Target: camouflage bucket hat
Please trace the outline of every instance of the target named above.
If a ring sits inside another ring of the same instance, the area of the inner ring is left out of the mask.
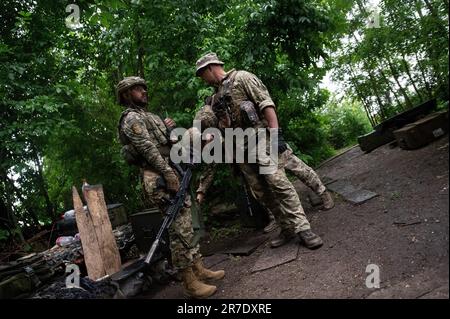
[[[196,63],[196,76],[199,76],[199,71],[207,66],[211,64],[215,64],[224,65],[224,62],[220,61],[215,53],[208,53],[200,58]]]
[[[128,89],[136,85],[141,85],[145,87],[145,89],[147,89],[147,85],[145,80],[140,77],[136,76],[128,76],[130,77],[126,77],[122,80],[116,85],[116,99],[119,104],[122,104],[121,98],[121,94]]]

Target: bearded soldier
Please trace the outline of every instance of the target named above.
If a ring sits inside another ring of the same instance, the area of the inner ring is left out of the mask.
[[[169,204],[170,197],[178,191],[180,178],[170,165],[169,157],[171,144],[168,138],[168,128],[173,128],[176,124],[170,119],[161,120],[158,116],[147,111],[147,84],[142,78],[133,76],[125,78],[117,84],[116,90],[118,102],[127,109],[122,113],[119,123],[119,139],[123,146],[121,152],[128,163],[140,166],[145,196],[148,203],[159,208],[162,212],[166,211]],[[212,271],[203,266],[199,245],[192,246],[193,237],[192,218],[190,208],[191,202],[188,196],[183,207],[169,229],[169,234],[172,263],[181,273],[183,283],[184,293],[187,297],[198,298],[207,298],[216,292],[216,286],[207,284],[203,281],[220,279],[224,278],[224,270]]]
[[[266,87],[254,74],[244,71],[237,71],[233,69],[226,73],[223,67],[224,63],[218,59],[217,54],[209,53],[199,59],[196,64],[196,75],[200,77],[208,84],[215,87],[215,93],[208,102],[219,119],[219,128],[257,128],[277,130],[278,161],[273,172],[273,161],[265,154],[258,153],[256,166],[246,162],[238,164],[243,175],[258,200],[262,201],[267,208],[273,213],[277,222],[281,228],[280,235],[270,243],[272,247],[277,247],[285,244],[297,236],[306,247],[312,249],[318,248],[323,245],[322,239],[312,231],[294,187],[285,174],[284,168],[286,159],[282,155],[288,148],[283,140],[281,130],[278,126],[278,121],[274,104]],[[262,174],[260,169],[268,166],[271,165],[272,171],[266,174]]]

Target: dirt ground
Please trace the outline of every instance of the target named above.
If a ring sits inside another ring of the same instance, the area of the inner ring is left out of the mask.
[[[449,163],[448,158],[449,141],[447,135],[422,149],[408,151],[386,145],[366,154],[357,146],[318,168],[320,176],[340,180],[346,180],[356,187],[376,192],[380,195],[358,206],[345,201],[334,193],[336,205],[331,211],[314,210],[305,204],[307,214],[313,229],[324,239],[324,247],[313,251],[300,247],[297,259],[271,269],[252,273],[251,269],[263,253],[270,249],[267,241],[249,256],[229,256],[212,269],[225,269],[226,277],[217,283],[218,289],[213,298],[409,298],[449,298]],[[166,285],[156,286],[142,298],[183,298],[180,282],[173,281]],[[238,241],[243,242],[249,238],[261,235],[262,231],[248,231],[236,238],[231,238],[218,243],[203,243],[206,248],[216,247],[217,251]],[[380,273],[380,288],[366,288],[366,267],[370,264],[378,265]],[[301,183],[295,182],[299,192],[303,192]],[[276,236],[277,230],[269,235]]]

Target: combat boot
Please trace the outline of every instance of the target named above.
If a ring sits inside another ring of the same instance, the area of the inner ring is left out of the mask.
[[[191,266],[187,268],[183,269],[181,273],[182,277],[184,292],[185,296],[189,298],[201,299],[206,298],[212,295],[216,292],[217,288],[216,286],[206,284],[198,280],[193,271]]]
[[[273,248],[279,247],[291,241],[295,236],[296,235],[292,232],[286,231],[281,231],[279,235],[274,239],[270,242],[270,246]]]
[[[205,268],[201,258],[194,263],[193,270],[195,275],[198,279],[203,281],[206,280],[219,280],[223,278],[225,274],[224,270],[213,271],[206,268]]]
[[[320,195],[321,198],[323,202],[323,208],[324,210],[328,210],[334,207],[335,204],[334,203],[333,197],[331,195],[328,191],[325,191],[324,193]]]
[[[323,242],[321,238],[317,235],[310,230],[312,229],[307,229],[309,230],[301,231],[298,234],[298,235],[300,239],[307,248],[312,249],[316,249],[322,246]]]
[[[269,233],[276,229],[278,226],[277,222],[275,220],[271,220],[268,225],[264,227],[263,232],[265,233]]]

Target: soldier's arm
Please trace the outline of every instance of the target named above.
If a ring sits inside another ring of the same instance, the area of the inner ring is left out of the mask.
[[[268,127],[271,128],[277,128],[279,127],[278,124],[277,116],[274,108],[272,107],[267,107],[262,110],[263,114],[268,123]]]
[[[242,70],[235,80],[237,86],[244,91],[249,100],[253,102],[257,107],[262,114],[264,109],[269,107],[275,109],[275,105],[266,87],[259,78],[255,75],[251,73]]]
[[[152,142],[147,130],[145,124],[141,118],[136,113],[132,112],[125,118],[123,126],[123,130],[124,134],[128,137],[132,144],[148,163],[150,165],[156,170],[163,175],[164,175],[173,171],[165,160],[164,160],[155,144]]]

